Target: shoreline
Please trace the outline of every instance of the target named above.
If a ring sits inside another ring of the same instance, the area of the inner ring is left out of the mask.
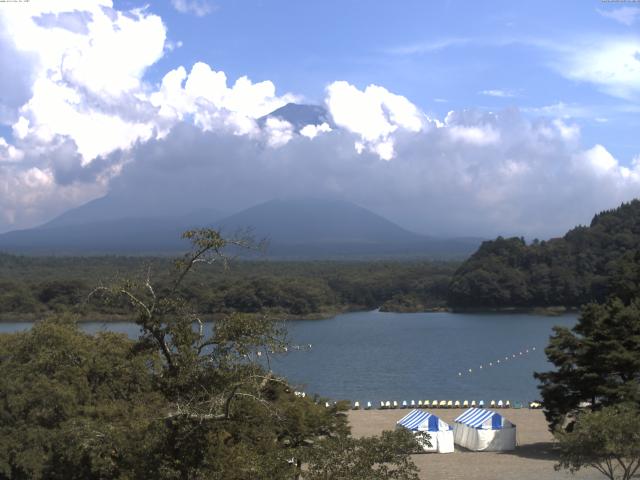
[[[316,312],[304,315],[296,315],[288,313],[269,312],[259,313],[247,313],[247,315],[259,315],[270,316],[278,321],[294,322],[300,320],[326,320],[345,313],[364,313],[374,311],[378,311],[386,313],[444,313],[467,314],[515,314],[547,316],[551,317],[580,312],[580,308],[559,306],[553,307],[533,307],[529,308],[513,307],[506,307],[489,309],[483,308],[467,308],[435,307],[416,310],[389,310],[379,307],[374,309],[364,308],[360,306],[354,306],[335,310]],[[43,314],[30,313],[26,314],[0,314],[0,324],[15,323],[34,323],[43,319],[63,315],[76,316],[80,314],[69,312],[62,312],[58,314],[49,312]],[[97,312],[86,314],[78,319],[76,323],[90,323],[94,322],[109,323],[128,322],[135,323],[135,317],[131,315],[103,314]],[[227,315],[224,313],[203,315],[204,322],[213,322],[217,316]]]

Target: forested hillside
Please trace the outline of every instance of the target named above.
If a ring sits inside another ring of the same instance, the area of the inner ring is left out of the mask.
[[[348,310],[381,308],[393,311],[418,311],[445,306],[447,289],[452,275],[459,264],[448,262],[329,262],[298,262],[236,261],[226,270],[220,265],[207,265],[197,270],[182,287],[184,297],[190,301],[194,309],[207,316],[235,311],[250,313],[267,313],[277,317],[309,317],[333,314]],[[113,283],[124,278],[139,278],[148,274],[160,291],[169,285],[166,272],[171,270],[171,262],[168,258],[115,257],[31,257],[0,254],[0,320],[40,318],[49,314],[72,311],[88,319],[116,317],[127,314],[126,302],[105,304],[97,298],[89,299],[89,293],[99,285]]]
[[[523,238],[501,238],[485,242],[456,272],[449,288],[448,303],[455,308],[471,308],[536,307],[557,306],[576,307],[590,301],[601,301],[613,292],[623,296],[627,286],[633,284],[640,260],[640,200],[634,200],[613,210],[605,211],[596,215],[588,227],[580,226],[569,231],[564,237],[545,241],[534,241],[527,245]]]

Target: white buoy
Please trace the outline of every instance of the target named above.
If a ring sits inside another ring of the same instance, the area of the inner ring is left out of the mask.
[[[472,373],[472,369],[468,369],[469,373]]]
[[[484,367],[481,365],[478,367],[481,369]]]
[[[458,372],[458,376],[462,376],[462,372]]]
[[[492,362],[489,362],[489,366],[492,366],[493,365]]]

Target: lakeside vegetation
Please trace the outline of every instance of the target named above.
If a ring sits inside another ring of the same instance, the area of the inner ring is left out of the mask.
[[[595,215],[590,225],[576,227],[562,237],[545,241],[534,241],[528,244],[521,238],[500,238],[486,242],[456,271],[448,290],[448,305],[457,308],[496,308],[513,307],[528,308],[558,306],[577,308],[591,301],[602,302],[611,294],[630,295],[629,286],[640,262],[640,200],[634,200],[613,210],[605,211]]]
[[[444,307],[449,281],[459,264],[454,262],[399,262],[388,261],[366,262],[333,262],[327,261],[305,262],[237,261],[226,271],[223,265],[204,265],[181,285],[181,293],[196,311],[207,317],[233,312],[269,314],[279,318],[310,318],[333,315],[344,311],[380,308],[389,311],[419,311]],[[97,299],[88,299],[89,293],[100,285],[126,278],[141,278],[150,273],[157,282],[160,291],[167,288],[170,279],[166,274],[173,264],[170,259],[158,257],[36,257],[0,255],[0,320],[30,320],[53,314],[73,312],[87,319],[123,318],[131,314],[122,301],[102,302]]]

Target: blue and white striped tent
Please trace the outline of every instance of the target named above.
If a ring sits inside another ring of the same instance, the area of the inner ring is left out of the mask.
[[[426,431],[430,432],[452,430],[452,427],[443,421],[437,416],[425,411],[413,410],[397,422],[397,425],[401,426],[413,431]]]
[[[494,411],[478,408],[472,408],[467,410],[454,420],[454,440],[456,444],[474,451],[494,451],[513,450],[516,445],[516,426],[507,420],[499,413]]]
[[[473,428],[488,429],[494,430],[512,426],[510,422],[497,412],[485,409],[477,408],[471,408],[466,411],[455,419],[454,422],[458,422]]]
[[[435,415],[425,411],[416,410],[412,410],[404,417],[397,421],[397,427],[405,428],[415,433],[421,432],[425,432],[429,434],[429,442],[431,445],[427,445],[418,437],[418,441],[422,446],[425,451],[436,451],[439,453],[450,453],[454,451],[453,431],[452,427]]]

